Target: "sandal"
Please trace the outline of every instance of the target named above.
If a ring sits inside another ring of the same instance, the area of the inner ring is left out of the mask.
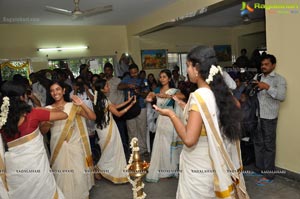
[[[273,182],[273,180],[265,178],[265,177],[261,178],[256,182],[257,187],[258,186],[266,186],[264,185],[269,184]]]
[[[245,172],[243,173],[245,177],[246,176],[256,176],[260,177],[264,176],[260,173],[253,171],[249,172]]]

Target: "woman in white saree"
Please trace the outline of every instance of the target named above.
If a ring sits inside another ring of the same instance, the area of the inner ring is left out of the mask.
[[[64,84],[59,82],[54,82],[50,87],[50,93],[55,102],[48,108],[55,108],[64,110],[68,115],[68,119],[54,122],[51,126],[44,126],[41,128],[43,132],[47,132],[50,128],[51,132],[50,148],[51,152],[50,164],[57,183],[60,188],[67,199],[85,199],[89,197],[89,191],[94,184],[93,169],[93,163],[85,119],[95,120],[96,116],[92,110],[86,106],[78,96],[74,95],[72,97],[73,103],[64,101],[64,97],[65,91]]]
[[[50,170],[49,161],[44,146],[43,137],[38,128],[40,123],[44,121],[46,122],[63,119],[67,118],[67,114],[62,111],[51,111],[47,109],[37,108],[31,108],[25,101],[27,97],[25,93],[25,87],[22,85],[12,81],[8,81],[3,85],[1,89],[4,96],[1,108],[1,134],[8,148],[8,152],[5,152],[3,161],[5,162],[7,189],[8,187],[8,198],[13,199],[18,199],[22,198],[31,199],[43,198],[48,199],[62,199],[65,197],[57,186],[53,174],[48,171]],[[5,193],[1,191],[0,197],[5,199]],[[5,186],[5,180],[1,179]],[[6,119],[4,118],[6,114]]]
[[[242,168],[239,145],[239,133],[240,111],[237,107],[236,103],[224,81],[221,68],[213,65],[217,62],[214,49],[205,47],[196,47],[187,55],[187,68],[188,74],[192,82],[197,83],[198,88],[195,92],[191,94],[184,111],[184,121],[181,121],[179,117],[170,109],[162,109],[157,106],[154,106],[156,110],[170,118],[178,134],[183,141],[184,145],[180,158],[180,171],[177,195],[177,199],[203,198],[207,199],[218,198],[236,198],[234,187],[238,186],[243,195],[243,198],[248,198],[244,181],[243,176],[240,172]],[[231,147],[227,147],[226,143],[230,143]],[[230,148],[229,152],[227,148]]]
[[[158,182],[160,178],[174,177],[178,176],[178,172],[179,156],[182,146],[182,142],[179,140],[176,132],[169,117],[161,115],[159,115],[156,122],[156,127],[157,125],[151,156],[150,166],[146,178],[146,182]],[[176,96],[179,99],[184,99],[184,96],[178,89],[172,88],[172,74],[170,70],[164,68],[159,75],[159,79],[161,86],[156,88],[154,92],[150,92],[146,98],[146,101],[150,103],[156,100],[157,106],[161,108],[165,108],[173,110],[179,114],[178,112],[181,111],[180,107],[175,102],[172,98],[172,96]]]
[[[122,143],[119,131],[117,126],[113,118],[113,115],[120,117],[126,113],[136,102],[136,96],[132,97],[128,96],[128,100],[120,104],[115,105],[110,102],[105,95],[109,93],[110,89],[107,80],[102,79],[96,81],[94,85],[95,91],[94,104],[94,108],[96,115],[96,130],[98,134],[99,138],[99,143],[101,150],[101,157],[97,164],[97,170],[96,178],[99,179],[101,174],[105,178],[116,184],[124,183],[128,182],[127,176],[127,172],[125,170],[126,165],[126,160]],[[119,111],[116,109],[126,106],[123,110]]]
[[[0,136],[0,198],[3,199],[8,199],[8,191],[6,179],[5,170],[4,155],[4,151],[5,151],[2,139],[2,136]],[[1,125],[0,128],[2,128]]]

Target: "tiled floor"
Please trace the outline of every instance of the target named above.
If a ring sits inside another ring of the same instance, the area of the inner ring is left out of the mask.
[[[284,177],[280,176],[276,176],[275,180],[272,183],[262,187],[257,186],[255,183],[258,177],[256,176],[245,176],[246,185],[249,194],[252,199],[300,199],[300,182],[294,181]],[[97,182],[93,189],[91,191],[90,199],[132,199],[132,193],[130,184],[119,185],[115,185],[108,181],[103,179],[103,180]],[[145,191],[147,195],[146,199],[171,199],[175,198],[178,180],[174,178],[170,179],[165,179],[161,180],[157,183],[145,183]]]

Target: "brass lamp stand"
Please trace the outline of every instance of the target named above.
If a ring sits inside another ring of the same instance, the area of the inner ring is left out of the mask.
[[[132,184],[133,188],[132,187],[133,193],[133,198],[136,199],[142,199],[146,198],[146,194],[143,191],[144,187],[144,183],[142,181],[143,176],[147,174],[147,171],[150,165],[150,164],[145,161],[142,162],[140,157],[138,144],[138,140],[137,138],[133,138],[131,142],[132,153],[127,168],[129,174],[128,179],[131,184]]]

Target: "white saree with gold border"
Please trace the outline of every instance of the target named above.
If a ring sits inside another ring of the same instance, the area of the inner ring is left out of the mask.
[[[88,133],[85,121],[85,118],[78,115],[74,116],[71,120],[70,126],[68,129],[68,134],[62,142],[61,135],[66,123],[70,117],[71,111],[74,103],[66,103],[63,111],[69,115],[68,119],[55,121],[51,128],[51,138],[50,142],[51,156],[51,167],[57,183],[59,187],[62,191],[66,199],[84,199],[89,197],[89,191],[94,184],[94,180],[92,168],[87,164],[87,155],[88,153],[86,149],[90,150],[89,139],[85,142],[83,138],[84,136],[88,138]],[[61,148],[60,146],[57,154],[55,151],[56,147],[61,143]],[[78,118],[81,124],[82,125],[78,124]],[[80,128],[82,131],[83,135],[81,135]]]
[[[97,164],[97,172],[100,172],[103,177],[107,179],[116,184],[119,184],[128,182],[126,168],[126,160],[124,151],[119,131],[117,126],[114,120],[111,112],[108,112],[110,118],[109,123],[104,129],[96,128],[99,139],[99,143],[101,150],[101,157]],[[111,102],[107,102],[107,110],[108,108],[108,104]],[[105,112],[107,118],[107,111],[106,113]]]
[[[169,117],[161,115],[158,115],[156,123],[156,130],[151,157],[150,165],[146,179],[147,182],[158,182],[160,178],[177,177],[178,175],[179,156],[182,148],[182,142],[179,138]],[[157,105],[161,108],[166,108],[174,110],[178,116],[183,113],[181,109],[176,102],[173,106],[167,106],[171,99],[167,98],[163,98],[157,97]],[[169,95],[174,95],[179,90],[172,88],[164,92]]]
[[[218,135],[218,139],[221,139],[225,148],[230,149],[230,153],[225,149],[227,154],[229,154],[232,162],[236,168],[241,168],[239,154],[236,149],[235,144],[223,140],[220,131],[218,121],[218,110],[213,92],[209,89],[205,88],[200,88],[190,95],[190,98],[184,112],[185,118],[187,121],[188,113],[193,105],[197,106],[200,112],[206,132],[207,136],[200,136],[198,143],[194,146],[190,148],[184,146],[180,158],[180,168],[181,174],[180,174],[177,192],[177,199],[203,198],[207,199],[214,198],[224,198],[228,199],[235,198],[233,190],[233,186],[231,176],[234,175],[239,175],[240,186],[245,189],[245,186],[243,176],[236,173],[231,173],[228,169],[228,165],[220,146],[217,141],[212,131],[212,124],[213,123]],[[206,105],[207,109],[203,110],[200,104],[199,96]],[[205,114],[209,114],[212,118],[212,123],[208,122]]]
[[[3,199],[8,199],[7,183],[6,180],[5,170],[4,153],[4,147],[2,139],[2,137],[0,134],[0,198]]]
[[[45,150],[44,146],[43,137],[38,128],[32,133],[27,135],[10,142],[8,142],[8,150],[5,154],[6,174],[9,193],[9,199],[18,199],[22,198],[31,199],[41,199],[39,198],[48,199],[61,199],[65,198],[57,186],[53,175],[50,171],[50,167],[48,157]]]

